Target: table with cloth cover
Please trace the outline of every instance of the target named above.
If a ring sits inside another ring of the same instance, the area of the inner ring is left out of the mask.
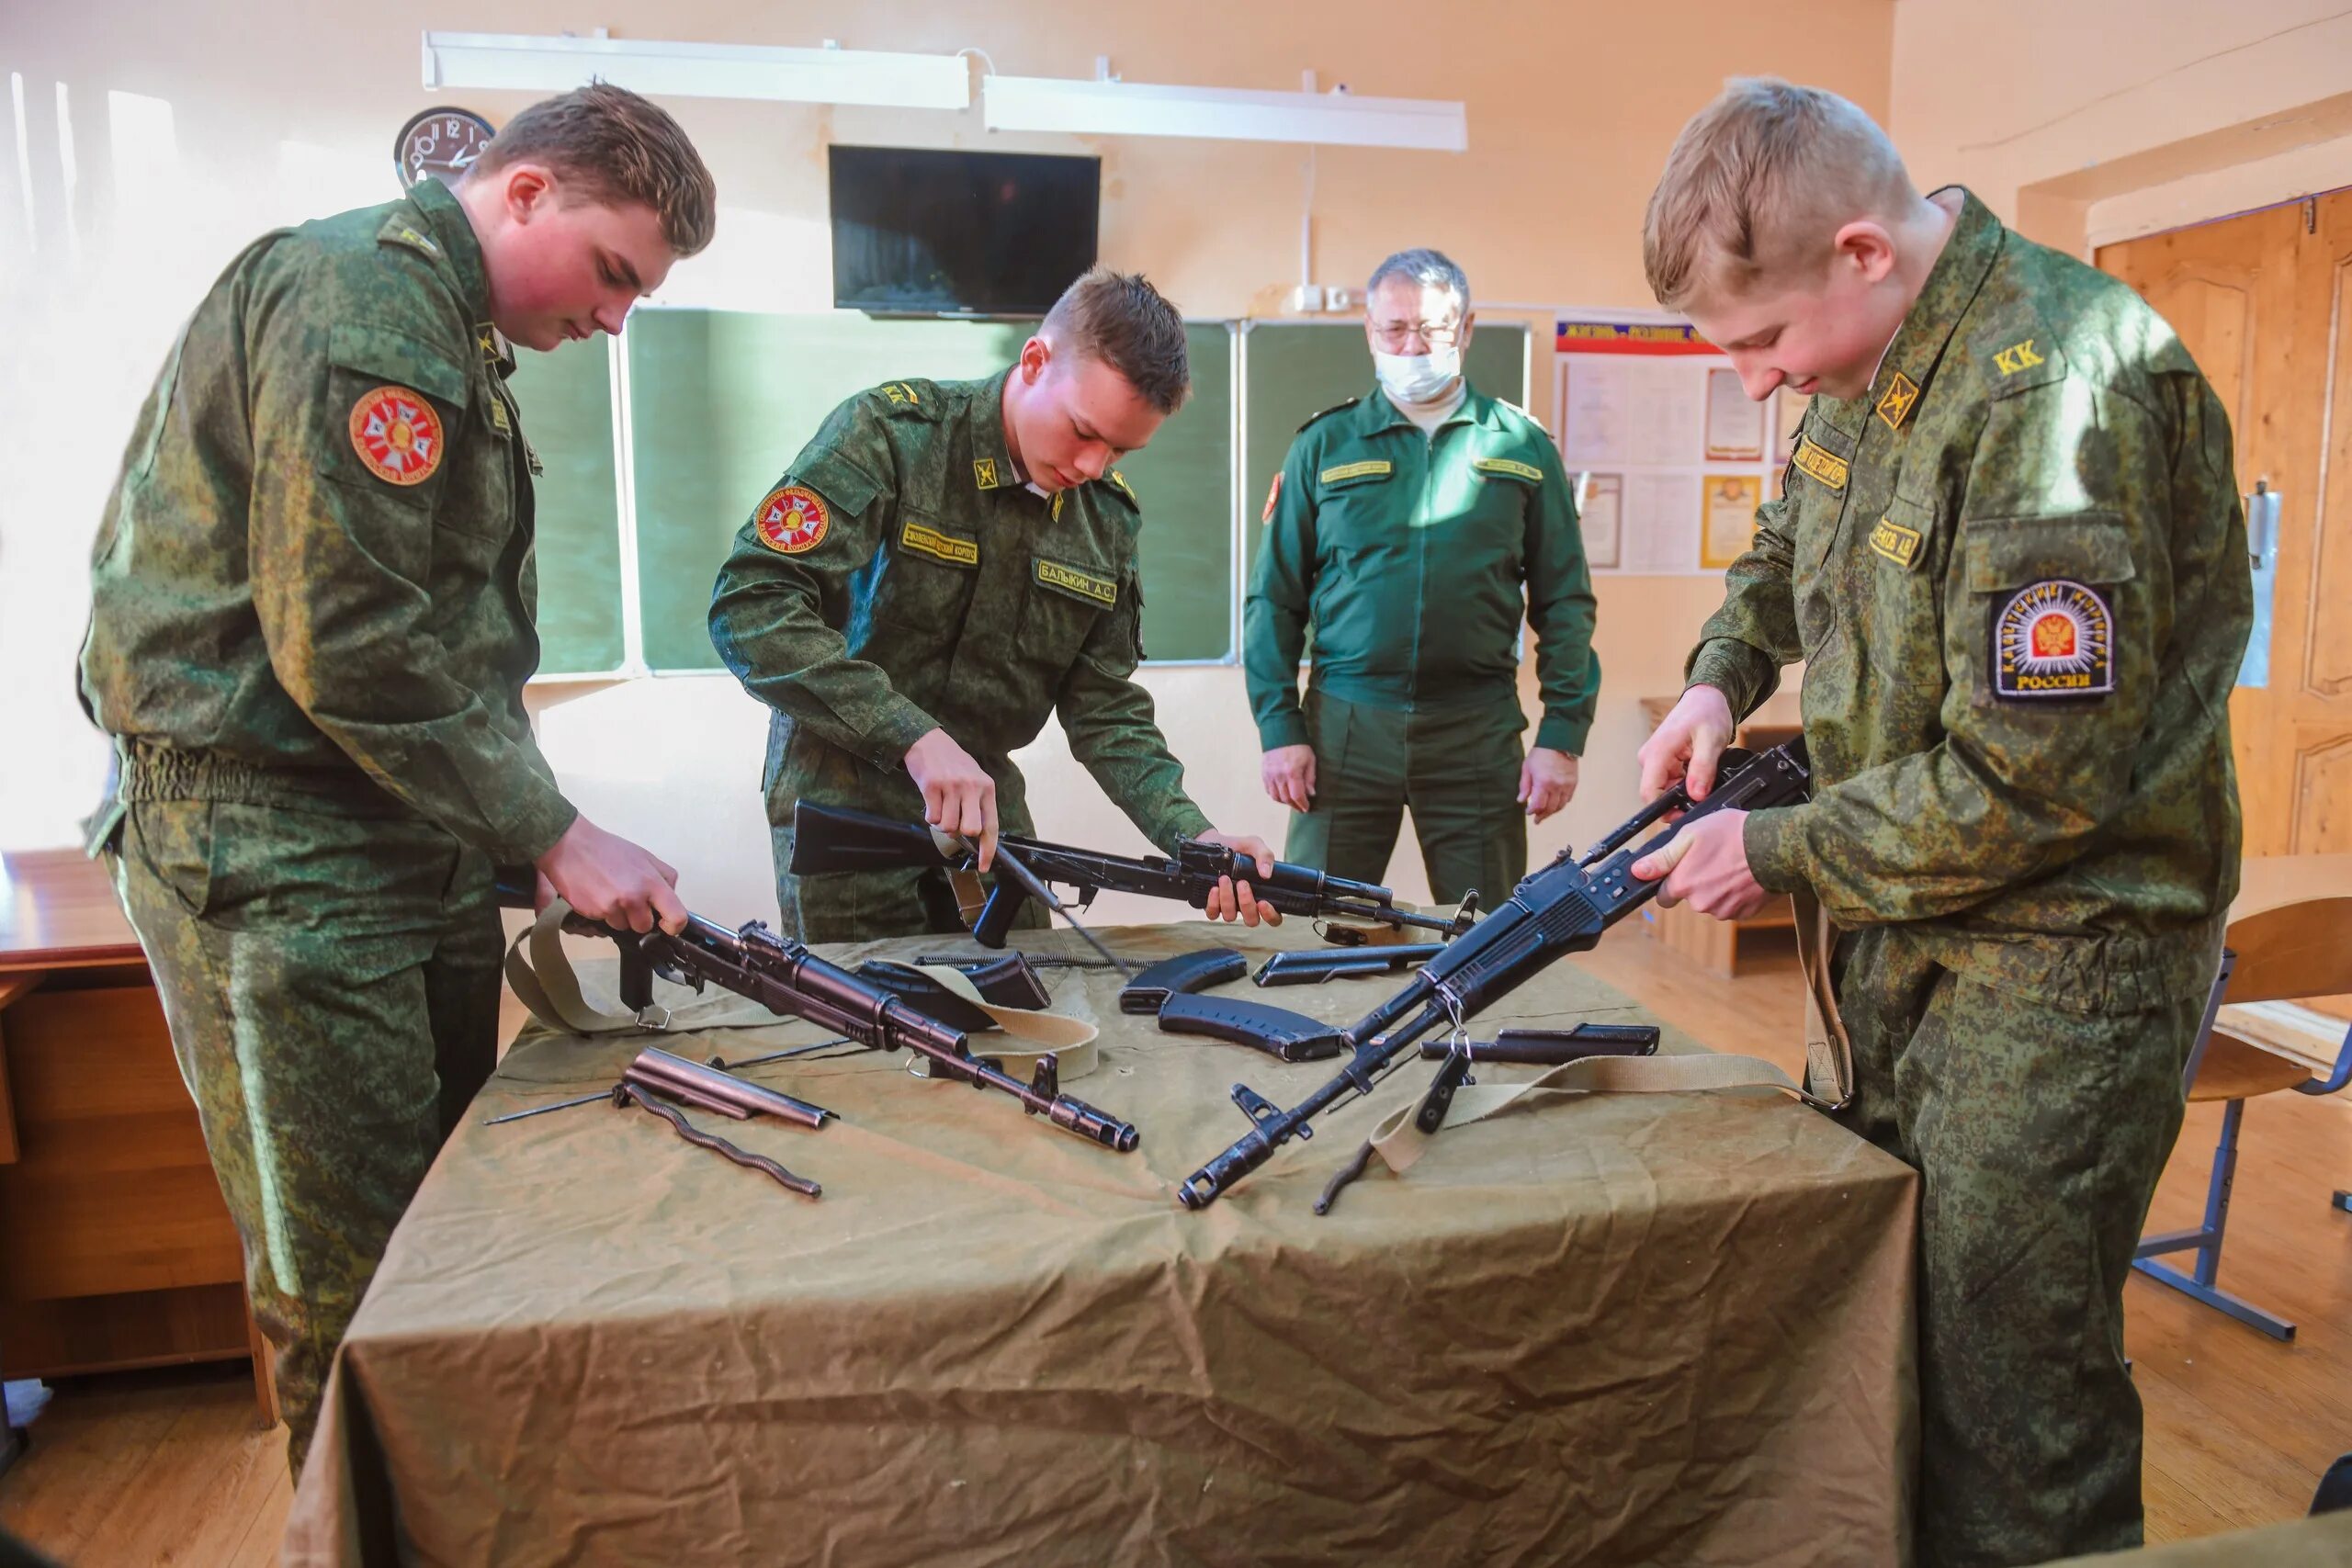
[[[596,1103],[493,1127],[484,1118],[605,1087],[641,1045],[735,1060],[826,1037],[807,1021],[696,1029],[749,1011],[737,998],[661,988],[678,1014],[668,1035],[524,1032],[435,1164],[398,1230],[340,1356],[288,1528],[288,1562],[933,1564],[1672,1562],[1688,1564],[1888,1564],[1901,1557],[1914,1438],[1914,1172],[1786,1097],[1750,1092],[1555,1098],[1446,1130],[1402,1177],[1375,1163],[1324,1218],[1313,1201],[1385,1112],[1418,1095],[1432,1064],[1413,1063],[1200,1213],[1178,1205],[1176,1185],[1249,1126],[1227,1095],[1236,1080],[1288,1104],[1335,1070],[1170,1034],[1118,1010],[1114,971],[1046,968],[1056,1009],[1100,1025],[1100,1066],[1065,1090],[1137,1124],[1140,1148],[1120,1156],[1025,1116],[1012,1097],[908,1075],[906,1054],[778,1063],[744,1075],[840,1112],[822,1131],[694,1113],[695,1121],[824,1185],[814,1202],[684,1142],[652,1115]],[[1567,960],[1493,1006],[1474,1029],[1645,1020],[1638,1009]],[[1102,932],[1138,964],[1223,943],[1251,956],[1317,942],[1302,919],[1273,931],[1196,923]],[[1355,1020],[1401,983],[1391,976],[1284,989],[1220,988],[1341,1022]],[[935,936],[820,948],[838,962],[978,950]],[[1032,953],[1084,956],[1069,931],[1021,933]],[[581,966],[591,995],[613,996],[610,956]],[[1539,1071],[1481,1066],[1488,1083]]]

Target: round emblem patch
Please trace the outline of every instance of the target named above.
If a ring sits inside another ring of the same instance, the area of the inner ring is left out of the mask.
[[[442,457],[443,428],[438,415],[424,397],[409,389],[387,385],[367,392],[355,404],[348,422],[352,442],[360,458],[379,479],[404,487],[421,482],[435,472]]]
[[[776,489],[764,497],[754,514],[753,526],[762,542],[774,550],[787,554],[802,553],[817,546],[825,537],[829,525],[829,512],[822,499],[804,486],[786,486]]]
[[[1991,632],[1991,669],[1995,696],[2007,700],[2101,696],[2115,690],[2111,610],[2105,599],[2090,587],[2067,580],[2046,580],[2028,585],[1994,607]]]

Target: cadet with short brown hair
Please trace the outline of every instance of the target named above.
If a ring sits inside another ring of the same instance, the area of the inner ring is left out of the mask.
[[[1190,389],[1182,321],[1144,278],[1095,267],[1067,289],[1009,371],[966,382],[890,381],[842,403],[752,511],[716,582],[708,621],[718,653],[753,695],[773,708],[764,787],[785,931],[812,943],[965,929],[944,873],[918,870],[792,874],[792,807],[802,798],[929,822],[976,841],[985,868],[999,829],[1032,834],[1023,781],[1011,756],[1057,714],[1074,754],[1143,833],[1165,852],[1188,836],[1230,846],[1272,866],[1262,841],[1216,833],[1190,797],[1134,672],[1141,660],[1140,502],[1114,464],[1146,444]],[[1211,895],[1210,916],[1279,923],[1242,882]]]
[[[1702,798],[1735,726],[1800,658],[1815,791],[1806,805],[1710,815],[1634,871],[1667,877],[1660,899],[1736,919],[1776,893],[1809,893],[1844,932],[1828,966],[1856,1070],[1847,1124],[1921,1171],[1919,1561],[1928,1564],[2023,1564],[2140,1543],[2142,1411],[2123,1358],[2122,1285],[2183,1109],[2181,1077],[2214,975],[2241,851],[2227,705],[2252,621],[2246,545],[2225,412],[2175,333],[2124,284],[2013,233],[1962,188],[1917,195],[1886,138],[1856,107],[1819,89],[1736,82],[1678,140],[1651,206],[1645,247],[1656,292],[1731,356],[1751,397],[1812,393],[1785,479],[1689,661],[1685,695],[1640,755],[1646,795],[1684,775]]]
[[[521,693],[537,662],[531,449],[508,379],[512,342],[538,350],[619,327],[633,300],[711,236],[710,175],[669,116],[622,89],[597,85],[527,108],[499,134],[455,193],[428,179],[397,200],[264,235],[234,260],[196,308],[140,416],[93,555],[93,610],[79,668],[85,709],[117,742],[119,782],[91,828],[150,962],[245,1259],[250,1302],[271,1345],[292,1468],[300,1470],[331,1359],[407,1201],[494,1061],[502,942],[492,866],[526,862],[582,913],[644,930],[684,920],[667,865],[578,815],[534,742]]]

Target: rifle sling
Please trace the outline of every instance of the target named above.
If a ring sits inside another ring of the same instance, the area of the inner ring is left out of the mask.
[[[569,957],[561,946],[561,927],[572,910],[560,897],[554,898],[506,948],[503,969],[510,988],[535,1019],[546,1027],[580,1035],[642,1030],[649,1027],[629,1012],[601,1009],[586,999]]]
[[[1821,1110],[1835,1111],[1846,1105],[1852,1089],[1851,1048],[1830,982],[1827,961],[1839,933],[1809,893],[1797,895],[1796,923],[1801,961],[1806,976],[1806,1082],[1802,1087],[1775,1064],[1753,1056],[1709,1053],[1685,1055],[1593,1056],[1565,1063],[1523,1084],[1466,1086],[1456,1091],[1443,1124],[1460,1126],[1498,1113],[1525,1097],[1595,1093],[1664,1093],[1769,1088]],[[1377,1127],[1367,1145],[1393,1172],[1401,1174],[1421,1156],[1435,1133],[1420,1131],[1414,1120],[1420,1102],[1419,1098],[1391,1112]]]
[[[1803,1090],[1781,1068],[1759,1058],[1707,1053],[1675,1056],[1593,1056],[1563,1064],[1523,1084],[1472,1084],[1456,1090],[1443,1126],[1461,1126],[1499,1113],[1524,1098],[1593,1093],[1662,1093],[1769,1087],[1803,1100]],[[1401,1174],[1424,1155],[1434,1134],[1422,1132],[1414,1120],[1421,1100],[1417,1097],[1385,1118],[1373,1134],[1369,1145],[1392,1172]]]

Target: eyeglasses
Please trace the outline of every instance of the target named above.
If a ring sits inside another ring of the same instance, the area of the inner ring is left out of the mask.
[[[1372,323],[1372,336],[1384,349],[1392,353],[1400,352],[1415,336],[1430,347],[1451,347],[1457,342],[1461,329],[1460,320],[1454,319],[1438,322],[1396,321]]]

